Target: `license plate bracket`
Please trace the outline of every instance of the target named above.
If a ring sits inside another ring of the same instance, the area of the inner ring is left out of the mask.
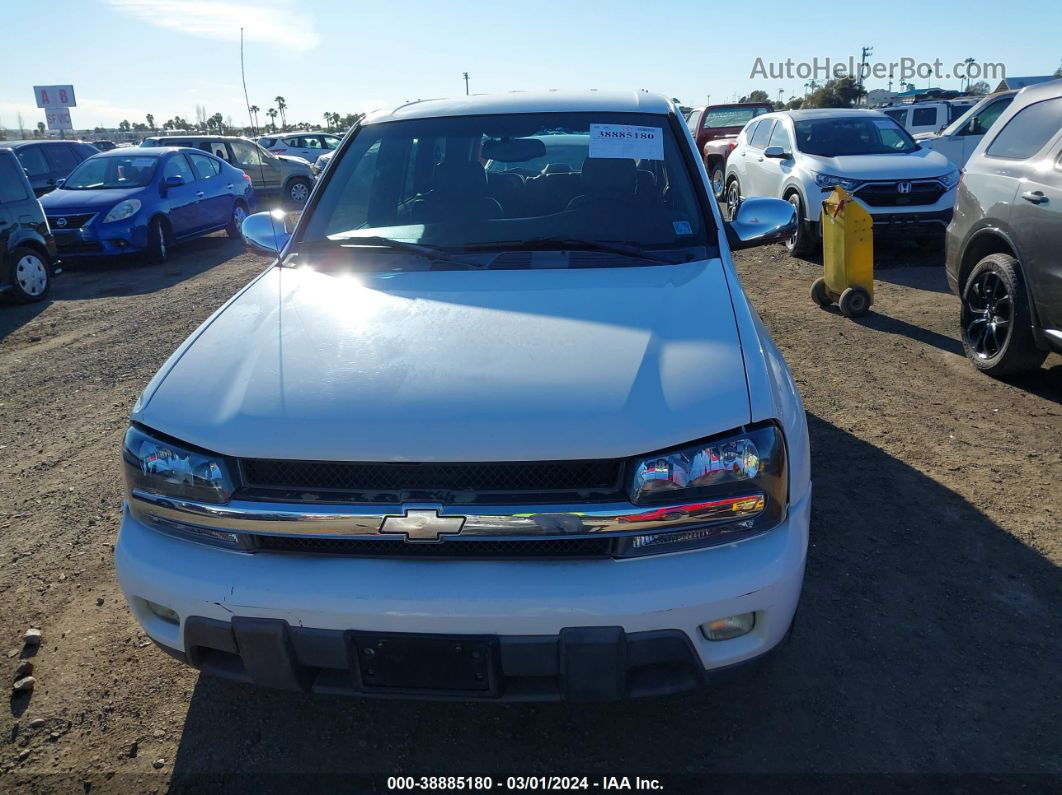
[[[448,693],[461,692],[488,695],[494,692],[497,681],[497,639],[490,636],[447,636],[416,634],[354,633],[351,637],[356,669],[364,689],[379,690]]]

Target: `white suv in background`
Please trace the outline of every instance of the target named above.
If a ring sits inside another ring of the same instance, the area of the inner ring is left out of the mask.
[[[915,139],[922,147],[942,153],[958,167],[963,167],[986,133],[1012,101],[1018,91],[1014,90],[991,95],[986,97],[939,133],[924,133],[915,135]]]
[[[797,209],[798,229],[785,245],[793,256],[804,256],[817,248],[821,238],[819,226],[821,200],[838,184],[873,216],[875,235],[892,232],[942,235],[951,217],[959,171],[943,155],[920,147],[904,129],[882,113],[868,110],[818,109],[778,112],[760,116],[745,126],[727,162],[726,193],[729,217],[733,218],[743,198],[751,196],[779,197],[788,200]]]
[[[321,132],[302,132],[295,134],[273,135],[260,137],[257,142],[263,147],[275,154],[302,158],[312,164],[322,155],[328,152],[334,151],[341,141],[341,137]]]
[[[931,102],[922,101],[904,105],[884,107],[877,109],[891,118],[913,135],[925,133],[937,133],[979,102],[975,97],[966,99],[946,100]]]

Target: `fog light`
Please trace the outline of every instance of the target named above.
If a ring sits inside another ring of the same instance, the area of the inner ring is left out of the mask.
[[[171,609],[153,602],[149,600],[145,600],[148,607],[155,615],[164,621],[173,624],[179,624],[179,617],[177,613]]]
[[[710,641],[719,641],[732,639],[748,634],[755,626],[755,613],[750,612],[707,622],[701,625],[702,634]]]

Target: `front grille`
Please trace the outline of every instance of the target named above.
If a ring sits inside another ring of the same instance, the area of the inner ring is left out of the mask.
[[[262,551],[364,557],[499,559],[510,558],[602,558],[610,556],[612,540],[605,538],[566,538],[495,540],[447,540],[436,543],[415,543],[402,540],[374,540],[271,536],[255,535],[254,548]]]
[[[615,499],[621,493],[624,461],[611,459],[558,461],[460,463],[365,463],[244,459],[240,462],[243,485],[249,497],[287,499],[299,501],[341,501],[395,503],[420,499],[456,504],[482,502],[489,499],[513,498],[523,501],[556,501],[566,494],[581,500]]]
[[[911,189],[909,193],[901,193],[898,188],[899,182],[868,183],[855,191],[856,196],[870,206],[916,206],[934,204],[946,190],[938,181],[922,181],[920,182],[911,182]]]
[[[49,224],[53,230],[74,229],[78,229],[88,224],[91,219],[97,214],[95,213],[84,213],[79,214],[48,216]],[[59,219],[63,219],[66,223],[61,223]]]

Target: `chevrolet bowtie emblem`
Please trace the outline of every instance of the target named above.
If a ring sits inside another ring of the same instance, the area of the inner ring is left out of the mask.
[[[460,533],[466,517],[457,516],[453,517],[439,516],[437,510],[431,509],[427,510],[407,509],[404,516],[386,516],[380,528],[380,534],[402,534],[409,542],[438,542],[442,535],[454,535]]]

